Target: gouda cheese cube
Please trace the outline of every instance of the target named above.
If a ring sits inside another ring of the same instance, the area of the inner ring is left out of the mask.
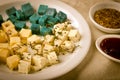
[[[20,60],[20,57],[17,55],[12,55],[14,56],[9,56],[7,59],[7,64],[10,70],[14,70],[14,69],[18,68],[18,64]]]
[[[0,62],[6,63],[6,60],[9,55],[10,57],[10,51],[7,49],[3,48],[1,49],[0,50]]]
[[[21,41],[20,37],[10,37],[10,46],[15,45],[13,44],[21,43]]]

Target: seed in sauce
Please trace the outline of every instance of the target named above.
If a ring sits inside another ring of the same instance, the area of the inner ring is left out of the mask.
[[[120,28],[120,11],[116,10],[117,9],[106,8],[105,9],[101,9],[95,12],[94,17],[94,18],[96,22],[104,27],[108,28],[112,28],[115,29]]]
[[[103,40],[100,44],[100,48],[107,54],[115,58],[120,59],[120,38],[107,38]]]

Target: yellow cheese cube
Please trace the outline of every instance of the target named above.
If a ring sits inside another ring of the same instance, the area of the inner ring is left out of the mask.
[[[15,28],[15,25],[9,20],[7,21],[3,23],[2,22],[2,27],[5,32],[6,32],[10,29]]]
[[[11,28],[7,30],[6,33],[9,37],[18,36],[18,33],[15,28]]]
[[[18,64],[20,60],[20,57],[18,55],[15,55],[7,57],[7,64],[10,70],[12,70],[18,68]]]
[[[19,31],[20,37],[25,38],[27,38],[31,36],[32,34],[31,30],[29,29],[21,29],[20,33]]]
[[[27,43],[33,45],[31,44],[36,44],[41,42],[41,41],[40,37],[36,35],[34,35],[30,36],[27,40]]]
[[[9,55],[10,57],[10,51],[7,49],[3,48],[1,49],[0,50],[0,62],[6,63],[6,60]]]
[[[0,43],[5,42],[9,41],[8,40],[6,33],[2,30],[0,30]]]
[[[22,43],[26,44],[27,42],[27,38],[31,36],[32,34],[31,30],[29,29],[21,29],[21,32],[20,30],[19,34],[21,38]]]
[[[21,43],[21,41],[20,37],[10,37],[10,46],[15,45],[13,44]]]
[[[9,48],[9,43],[0,43],[0,48]]]
[[[21,60],[19,61],[20,63],[18,65],[18,72],[22,73],[27,74],[30,72],[31,67],[31,63],[28,61]]]

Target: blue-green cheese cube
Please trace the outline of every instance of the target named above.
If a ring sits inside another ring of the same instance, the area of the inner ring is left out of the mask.
[[[18,30],[22,30],[21,29],[26,27],[26,22],[24,21],[17,21],[13,24],[15,24],[15,28]]]
[[[15,15],[16,11],[16,8],[14,7],[12,7],[8,9],[7,8],[6,12],[8,16],[13,15]]]
[[[52,34],[52,29],[50,27],[42,26],[40,28],[40,35],[44,36],[48,34]]]
[[[63,22],[67,19],[67,16],[64,12],[60,11],[56,14],[55,18],[56,17],[58,20],[58,21],[62,23]]]
[[[46,5],[40,5],[38,9],[38,13],[41,15],[45,14],[46,10],[47,12],[48,6]]]
[[[31,27],[30,27],[33,34],[39,34],[40,28],[40,24],[32,23]]]
[[[48,8],[45,14],[49,16],[55,17],[53,16],[55,16],[57,12],[55,8]]]
[[[47,15],[43,15],[39,20],[38,24],[39,23],[42,27],[43,26],[45,25],[48,18],[48,16]]]
[[[2,15],[0,15],[0,26],[1,24],[2,23],[4,22]]]
[[[24,14],[27,19],[32,15],[34,14],[34,10],[31,4],[29,3],[25,3],[27,4],[24,4],[20,7],[22,7],[22,10]]]
[[[57,22],[58,24],[58,19],[53,17],[49,17],[47,21],[47,25],[50,26],[54,26]]]
[[[29,19],[31,23],[38,23],[38,21],[40,18],[40,16],[38,14],[34,13]]]
[[[25,17],[22,11],[21,10],[17,10],[16,12],[16,16],[18,20],[25,20]]]
[[[16,16],[12,15],[10,15],[8,19],[9,20],[13,22],[14,23],[18,20]]]

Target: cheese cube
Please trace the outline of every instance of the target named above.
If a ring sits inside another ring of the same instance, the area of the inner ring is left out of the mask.
[[[22,73],[27,74],[30,72],[31,67],[31,63],[28,61],[20,60],[18,66],[18,72]]]
[[[5,32],[6,32],[10,29],[16,28],[15,27],[15,25],[9,20],[7,21],[3,23],[2,22],[2,27]]]
[[[78,31],[79,30],[71,29],[69,32],[68,36],[71,41],[75,42],[79,41],[81,36],[80,35]]]
[[[38,55],[34,55],[36,56],[33,56],[32,60],[33,64],[40,67],[40,69],[45,68],[43,67],[47,66],[48,61],[47,60],[46,58]]]
[[[27,43],[30,44],[36,44],[41,42],[40,37],[36,35],[34,35],[30,36],[27,40]]]
[[[31,36],[32,34],[31,30],[29,29],[21,29],[21,31],[19,33],[20,37],[27,40],[27,38]]]
[[[21,41],[20,37],[10,37],[10,46],[15,45],[13,44],[21,43]]]
[[[69,31],[63,30],[64,31],[55,33],[55,35],[57,38],[62,40],[63,41],[67,40],[68,39],[68,35]]]
[[[0,30],[0,43],[5,42],[9,41],[8,40],[6,33],[2,30]]]
[[[18,68],[18,64],[20,60],[20,57],[18,55],[15,55],[7,57],[7,64],[10,70],[12,70]]]
[[[36,66],[31,66],[32,71],[37,71],[41,70],[41,66],[38,66],[34,65]]]
[[[55,52],[53,51],[54,52],[50,52],[47,56],[48,61],[50,65],[55,64],[59,62],[58,59],[58,58]]]
[[[18,36],[18,32],[14,29],[16,28],[11,28],[7,30],[6,33],[9,37]]]
[[[1,49],[0,50],[0,62],[6,63],[6,60],[9,55],[10,57],[10,51],[7,49],[3,48]]]
[[[17,50],[18,55],[19,54],[24,54],[22,53],[27,52],[27,46],[23,45]]]
[[[9,43],[0,43],[0,48],[7,48],[8,50],[9,46]]]
[[[55,39],[54,41],[54,45],[57,47],[59,47],[62,43],[63,41],[59,39]]]
[[[43,54],[46,53],[50,53],[48,52],[54,51],[54,46],[53,46],[49,44],[45,44],[45,46],[43,48]]]
[[[42,45],[38,44],[39,45],[35,45],[34,49],[38,50],[37,51],[37,54],[42,54]]]
[[[31,62],[32,56],[31,54],[27,52],[23,52],[23,57],[22,55],[23,60]]]
[[[75,44],[71,41],[64,41],[61,46],[61,49],[64,51],[72,52],[74,50],[75,46]]]
[[[54,44],[53,43],[55,36],[51,35],[46,35],[45,37],[44,44],[48,44],[46,43],[50,44]]]

